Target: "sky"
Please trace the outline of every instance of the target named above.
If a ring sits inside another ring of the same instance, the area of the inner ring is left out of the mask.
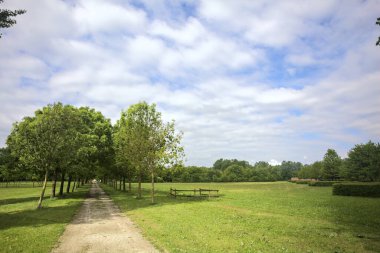
[[[219,0],[156,0],[106,0],[5,0],[0,8],[26,9],[28,13],[17,17],[17,24],[9,29],[3,29],[0,43],[0,146],[5,146],[6,139],[12,128],[12,124],[48,104],[60,101],[66,104],[93,107],[115,123],[121,111],[140,101],[156,104],[165,121],[175,120],[178,131],[182,131],[187,165],[210,166],[219,158],[234,158],[254,162],[265,161],[275,164],[287,160],[309,163],[322,159],[328,148],[334,148],[343,159],[355,144],[380,141],[380,47],[375,46],[380,30],[375,24],[380,8],[380,0],[313,1]]]

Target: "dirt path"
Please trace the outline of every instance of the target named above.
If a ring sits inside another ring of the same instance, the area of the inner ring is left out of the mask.
[[[57,246],[52,251],[53,253],[64,252],[141,252],[159,252],[147,240],[143,238],[139,230],[129,218],[121,214],[119,209],[97,184],[93,184],[89,193],[90,196],[85,200],[83,205],[74,219],[66,228],[65,232],[60,238]]]

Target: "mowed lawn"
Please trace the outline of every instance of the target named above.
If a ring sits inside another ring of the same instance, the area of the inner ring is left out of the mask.
[[[41,189],[40,187],[32,188],[30,182],[30,187],[18,188],[0,188],[0,252],[49,252],[55,244],[60,236],[63,232],[65,227],[71,220],[77,209],[80,205],[87,191],[89,186],[85,186],[78,188],[77,192],[67,195],[63,198],[49,199],[51,189],[49,186],[46,190],[47,199],[44,200],[42,209],[36,210],[38,200]]]
[[[117,191],[107,185],[102,185],[120,207],[142,230],[144,235],[152,241],[158,248],[172,252],[380,252],[380,199],[359,197],[331,196],[332,187],[312,187],[284,182],[269,183],[172,183],[156,184],[157,190],[157,204],[149,205],[149,184],[144,184],[144,198],[140,200],[135,199],[134,195]],[[220,190],[222,196],[216,199],[204,200],[168,197],[170,187],[181,189],[208,188]]]

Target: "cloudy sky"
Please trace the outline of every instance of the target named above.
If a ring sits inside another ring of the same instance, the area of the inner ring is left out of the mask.
[[[354,144],[380,140],[380,47],[375,46],[380,29],[375,22],[380,13],[380,1],[271,1],[201,0],[197,1],[103,0],[6,0],[0,7],[12,9],[26,9],[27,13],[17,18],[17,25],[2,32],[4,36],[0,40],[0,146],[4,146],[13,122],[18,121],[46,104],[60,101],[78,106],[86,105],[96,108],[115,123],[122,109],[142,100],[156,104],[166,120],[174,119],[178,129],[184,132],[183,143],[187,157],[187,164],[211,166],[217,158],[236,158],[253,162],[262,160],[274,163],[287,160],[309,163],[321,159],[328,148],[334,148],[343,158]]]

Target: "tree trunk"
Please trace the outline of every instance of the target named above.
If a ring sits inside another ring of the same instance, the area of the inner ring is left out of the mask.
[[[72,177],[73,176],[69,175],[67,186],[66,193],[69,193],[70,191],[70,187],[72,179]]]
[[[126,189],[126,183],[125,176],[123,176],[123,190],[125,193]]]
[[[121,192],[122,186],[122,179],[120,179],[119,184],[119,189]]]
[[[41,194],[39,200],[38,204],[37,209],[40,209],[42,207],[42,203],[44,196],[45,191],[46,189],[48,174],[48,170],[46,170],[45,175],[44,182]]]
[[[151,203],[154,204],[154,170],[152,167],[151,178],[152,176],[151,181],[151,187],[152,185],[151,194]]]
[[[75,178],[74,183],[72,188],[72,192],[74,192],[76,185],[77,180]]]
[[[50,198],[54,198],[55,197],[56,187],[56,174],[57,170],[55,170],[53,174],[52,185],[52,190]]]
[[[63,196],[64,183],[65,179],[65,172],[62,171],[61,176],[61,182],[60,187],[59,196]]]
[[[128,187],[130,193],[131,191],[131,179],[130,177]]]
[[[139,185],[137,189],[137,198],[141,199],[141,180],[142,176],[140,172],[139,179]]]

